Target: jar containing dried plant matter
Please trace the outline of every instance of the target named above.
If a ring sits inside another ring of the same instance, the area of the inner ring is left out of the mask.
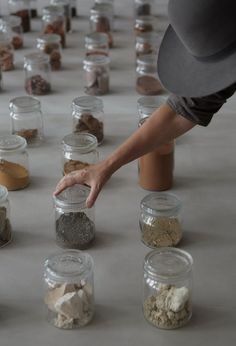
[[[42,52],[48,55],[51,68],[52,71],[56,71],[61,69],[61,58],[62,54],[61,49],[60,36],[56,34],[46,34],[39,36],[37,39],[37,48]]]
[[[8,0],[9,13],[12,15],[15,15],[21,18],[21,23],[23,30],[24,33],[28,32],[31,30],[30,13],[30,0]]]
[[[0,32],[0,60],[1,70],[4,71],[9,71],[14,70],[14,49],[11,43],[11,39],[3,32]]]
[[[56,34],[60,35],[62,48],[65,48],[66,44],[66,31],[65,24],[64,9],[62,6],[50,5],[49,6],[45,6],[42,10],[42,33],[45,34]]]

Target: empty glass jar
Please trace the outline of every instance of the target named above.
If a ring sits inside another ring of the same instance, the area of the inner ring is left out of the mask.
[[[112,22],[113,15],[112,11],[112,7],[108,4],[102,3],[95,3],[93,7],[91,8],[90,13],[90,31],[93,32],[102,32],[107,34],[108,36],[109,48],[113,47]]]
[[[184,326],[190,319],[192,315],[192,293],[193,279],[192,270],[193,260],[190,254],[185,251],[174,248],[164,248],[154,250],[146,255],[143,268],[144,272],[143,281],[143,313],[146,320],[157,328],[168,329],[174,329]]]
[[[56,241],[59,247],[80,249],[82,250],[88,248],[94,240],[95,236],[94,209],[94,207],[90,208],[86,208],[86,200],[89,194],[90,190],[87,186],[76,184],[71,187],[67,188],[58,195],[54,196],[55,214],[55,223]]]
[[[37,48],[42,52],[48,55],[51,68],[52,71],[56,71],[60,69],[61,67],[61,49],[60,36],[56,34],[44,34],[37,38]]]
[[[64,11],[66,31],[69,32],[71,32],[71,0],[50,0],[51,5],[54,5],[63,7]]]
[[[43,27],[42,30],[43,34],[58,34],[61,38],[61,44],[64,49],[66,45],[65,19],[64,14],[64,8],[61,6],[59,6],[50,5],[45,7],[42,10],[42,23]]]
[[[85,42],[86,56],[95,55],[103,55],[107,56],[109,55],[108,36],[104,33],[96,32],[94,32],[85,36]]]
[[[17,16],[12,15],[12,16],[3,17],[0,21],[0,31],[6,33],[7,37],[11,39],[11,43],[14,49],[19,49],[23,47],[23,33],[21,23],[21,19]]]
[[[76,250],[63,250],[65,251],[53,255],[47,258],[44,264],[44,282],[45,286],[44,295],[44,301],[47,308],[47,320],[56,327],[63,329],[73,329],[85,326],[90,322],[94,314],[94,263],[92,257],[87,253]]]
[[[164,91],[158,79],[157,72],[157,61],[156,56],[151,55],[147,54],[149,55],[144,55],[139,57],[137,60],[136,75],[137,75],[136,84],[136,90],[139,94],[144,95],[157,95]]]
[[[30,0],[8,0],[9,12],[10,14],[15,15],[21,18],[21,23],[23,30],[24,33],[29,32],[31,28],[30,17]]]
[[[10,242],[12,238],[12,229],[10,221],[10,206],[8,198],[8,191],[6,187],[2,185],[0,185],[0,247],[4,246]]]
[[[6,33],[2,32],[0,32],[0,60],[1,70],[3,71],[7,71],[14,70],[14,51],[13,47],[11,43],[11,40]]]

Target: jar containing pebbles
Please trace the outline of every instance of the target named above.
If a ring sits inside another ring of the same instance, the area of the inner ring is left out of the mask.
[[[141,200],[140,207],[140,211],[139,224],[141,232],[141,238],[143,243],[149,247],[154,248],[163,247],[167,247],[176,246],[180,241],[182,237],[182,204],[178,197],[171,193],[159,192],[155,192],[150,194],[146,196]]]
[[[42,52],[48,55],[52,71],[56,71],[60,69],[61,67],[61,49],[60,36],[56,34],[44,34],[37,38],[37,48]]]
[[[96,32],[94,32],[85,36],[85,42],[86,56],[95,55],[103,55],[108,56],[109,54],[108,40],[108,36],[104,33]]]
[[[40,144],[44,137],[43,132],[43,122],[41,109],[41,105],[40,101],[33,97],[29,96],[24,96],[20,97],[17,97],[11,100],[9,104],[11,123],[11,129],[12,133],[20,136],[26,139],[28,146],[36,146]]]
[[[63,329],[74,329],[82,327],[88,324],[91,320],[94,314],[94,263],[92,258],[88,253],[75,250],[65,250],[47,258],[44,264],[44,282],[45,286],[44,295],[44,302],[47,309],[47,320],[54,326]]]
[[[5,186],[9,191],[22,189],[28,186],[29,182],[29,166],[27,149],[26,148],[27,144],[26,140],[22,137],[17,135],[1,135],[0,138],[0,184]]]
[[[8,0],[9,13],[12,15],[15,15],[21,18],[21,23],[23,30],[24,33],[28,32],[31,30],[30,15],[30,0]]]
[[[64,8],[61,6],[59,6],[50,5],[45,7],[42,10],[42,26],[43,26],[42,30],[43,34],[57,34],[60,36],[61,40],[61,44],[64,49],[66,45],[65,21],[64,12]]]
[[[64,11],[65,22],[66,32],[71,32],[71,1],[69,0],[50,0],[51,5],[54,5],[63,7]]]
[[[135,19],[134,28],[135,34],[138,35],[142,33],[145,33],[155,31],[155,27],[154,23],[155,19],[153,16],[145,15],[144,16],[140,16]]]
[[[136,36],[136,46],[135,44],[136,57],[138,58],[144,55],[149,55],[149,54],[153,55],[157,58],[159,48],[161,39],[160,38],[156,32],[149,32],[145,33],[142,33]]]
[[[174,248],[160,248],[152,251],[146,255],[143,268],[144,269],[143,286],[143,313],[146,320],[157,328],[166,329],[174,329],[184,326],[190,319],[192,315],[192,288],[193,284],[192,273],[192,267],[193,261],[191,255],[185,251]]]
[[[134,17],[146,15],[150,15],[153,14],[153,0],[134,0]]]
[[[7,71],[14,70],[14,51],[13,47],[11,43],[11,39],[3,32],[0,32],[0,60],[1,70],[3,71]]]
[[[6,33],[7,37],[9,37],[12,45],[15,50],[19,49],[23,47],[23,35],[21,23],[21,19],[17,16],[11,15],[13,16],[8,16],[1,19],[0,20],[0,31]]]
[[[89,194],[90,190],[87,186],[76,184],[71,187],[67,188],[58,195],[54,196],[55,214],[55,228],[57,245],[64,248],[78,249],[82,250],[90,247],[94,240],[95,236],[94,209],[94,207],[90,208],[86,208],[86,200]]]
[[[62,143],[62,168],[63,176],[77,170],[83,169],[89,166],[89,165],[97,163],[99,154],[98,156],[97,145],[98,145],[97,138],[93,135],[89,133],[73,133],[64,137]]]
[[[35,52],[25,55],[24,58],[25,82],[25,89],[28,94],[33,95],[45,95],[49,94],[51,90],[50,75],[50,69],[51,71],[49,60],[49,55],[39,52]]]
[[[137,73],[136,86],[136,90],[139,94],[144,95],[157,95],[164,91],[158,79],[157,72],[157,61],[156,56],[155,56],[148,54],[149,55],[144,55],[139,57],[137,60],[136,75]]]
[[[0,185],[0,247],[2,247],[9,243],[12,239],[12,229],[10,221],[10,206],[8,198],[8,191],[6,187],[2,185]]]
[[[85,92],[90,95],[97,95],[95,96],[103,95],[109,93],[109,72],[110,58],[106,56],[102,55],[91,55],[87,57],[86,58],[83,63],[84,63],[83,67],[85,72],[85,79],[86,83]]]
[[[112,7],[110,4],[106,3],[95,3],[93,7],[91,8],[90,13],[90,31],[93,32],[102,32],[107,34],[108,38],[109,48],[112,48],[113,44],[113,38],[112,31],[113,19],[112,21],[113,16]]]
[[[73,128],[73,132],[80,133],[89,133],[93,135],[97,138],[98,144],[102,143],[104,136],[104,118],[103,103],[102,99],[92,96],[83,96],[75,98],[72,102],[72,106]]]

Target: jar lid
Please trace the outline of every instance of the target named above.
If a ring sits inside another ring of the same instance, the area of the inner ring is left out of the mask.
[[[182,204],[178,197],[174,194],[165,192],[155,192],[150,194],[149,194],[142,199],[140,205],[141,210],[150,215],[159,217],[160,216],[164,216],[168,217],[177,215],[179,212],[182,206]]]
[[[62,143],[63,146],[66,151],[70,152],[77,151],[81,153],[87,153],[92,151],[97,148],[98,143],[97,138],[93,135],[89,133],[74,133],[67,135],[63,138]]]
[[[78,111],[92,111],[97,109],[99,110],[103,110],[103,103],[102,99],[100,99],[94,96],[82,96],[75,98],[72,102],[72,106],[73,110]]]
[[[37,38],[37,42],[40,43],[60,43],[61,38],[60,37],[58,34],[43,34],[41,35]]]
[[[0,202],[5,201],[8,195],[8,191],[6,187],[2,185],[0,185]]]
[[[91,55],[85,58],[87,59],[84,59],[84,64],[87,65],[102,65],[109,64],[110,62],[110,58],[106,56],[102,55],[95,54],[97,55]]]
[[[157,277],[163,280],[175,280],[182,277],[186,276],[192,269],[193,261],[192,256],[188,252],[175,248],[167,247],[157,249],[150,252],[145,256],[144,265],[144,271],[149,275],[153,277]]]
[[[3,152],[9,152],[14,151],[19,149],[23,149],[27,146],[27,142],[26,141],[23,137],[16,135],[3,135],[1,136],[0,137],[0,153]]]
[[[90,192],[90,188],[84,185],[78,184],[72,185],[74,186],[69,187],[64,190],[59,194],[57,196],[53,196],[54,202],[57,207],[65,208],[70,209],[77,208],[82,209],[86,209],[86,200]]]
[[[45,63],[49,63],[49,57],[48,55],[41,52],[32,52],[34,53],[30,53],[24,56],[24,62],[27,63],[34,64]]]
[[[46,15],[52,15],[56,16],[57,15],[62,15],[64,14],[64,10],[63,6],[57,5],[49,5],[44,7],[43,6],[42,12],[43,16]]]
[[[140,65],[151,66],[155,66],[156,68],[157,62],[157,57],[154,55],[148,54],[147,54],[140,56],[137,60],[137,64]]]
[[[91,33],[86,35],[85,38],[85,43],[89,44],[94,43],[104,44],[108,44],[108,35],[106,33],[98,32],[93,32]]]
[[[10,99],[9,108],[11,111],[20,113],[21,112],[25,113],[30,112],[35,108],[39,108],[40,106],[40,101],[34,97],[30,96],[19,96],[21,97],[17,97],[11,100]]]
[[[44,275],[53,280],[60,282],[65,280],[68,282],[73,282],[76,280],[80,280],[86,277],[89,272],[93,269],[94,263],[92,257],[88,253],[76,250],[65,250],[65,251],[55,254],[47,258],[44,264]]]

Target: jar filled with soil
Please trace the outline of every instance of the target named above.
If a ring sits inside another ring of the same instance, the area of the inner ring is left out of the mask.
[[[39,36],[37,39],[37,48],[42,52],[48,55],[51,68],[52,71],[56,71],[61,69],[61,49],[60,36],[56,34],[46,34]]]
[[[25,55],[24,58],[25,82],[25,89],[28,94],[37,96],[46,95],[51,92],[51,88],[50,75],[51,69],[48,55],[40,52],[35,52]]]
[[[73,128],[73,132],[78,133],[89,133],[93,135],[97,138],[98,144],[102,143],[104,136],[104,120],[103,101],[97,97],[91,96],[83,96],[75,98],[72,102],[72,106]]]
[[[45,34],[56,34],[60,35],[62,48],[65,48],[66,44],[66,31],[65,24],[64,9],[62,6],[50,5],[45,7],[42,10],[42,33]]]
[[[30,0],[30,12],[31,18],[37,18],[38,16],[38,11],[37,0]]]
[[[152,32],[155,31],[155,19],[153,16],[149,15],[142,15],[144,16],[140,16],[135,19],[134,28],[135,34],[138,35],[142,33]]]
[[[144,95],[157,95],[163,92],[163,88],[158,79],[157,72],[157,57],[149,54],[148,55],[144,55],[139,57],[137,60],[136,75],[137,75],[136,80],[136,90],[139,94]]]
[[[85,42],[86,56],[95,55],[102,55],[107,56],[109,55],[108,36],[104,33],[96,32],[94,32],[85,36]]]
[[[92,258],[88,253],[75,250],[65,250],[47,258],[44,264],[44,301],[47,311],[47,319],[50,324],[61,329],[74,329],[86,326],[92,320],[94,313],[94,263]]]
[[[86,82],[85,92],[89,95],[93,95],[97,96],[107,94],[109,93],[109,78],[110,62],[110,58],[106,56],[102,55],[91,55],[86,57],[83,63],[83,67],[85,72],[85,84]]]
[[[12,229],[10,221],[10,206],[8,198],[8,191],[6,187],[2,185],[0,185],[0,247],[2,247],[8,244],[12,239]]]
[[[71,0],[50,0],[50,4],[52,5],[59,6],[63,7],[64,12],[65,22],[66,32],[70,32],[72,31],[71,18]]]
[[[0,32],[0,60],[1,70],[4,71],[10,71],[15,69],[14,64],[14,49],[11,43],[11,40],[6,33],[2,32]]]
[[[9,13],[12,15],[15,15],[21,18],[21,23],[23,30],[24,33],[28,32],[31,30],[30,15],[30,0],[8,0]]]
[[[11,100],[9,104],[11,123],[11,133],[23,137],[27,142],[28,146],[38,146],[42,141],[44,137],[43,130],[43,121],[41,109],[41,105],[40,101],[35,98],[31,96],[24,96],[20,97],[17,97]]]
[[[112,8],[110,4],[102,3],[95,3],[93,7],[91,8],[90,13],[90,31],[93,32],[102,32],[107,34],[108,36],[108,40],[109,48],[112,48],[113,44],[113,37],[112,32],[113,26],[112,28],[113,22],[113,17]]]
[[[136,45],[135,43],[136,58],[138,58],[144,55],[154,55],[156,58],[157,59],[158,52],[161,40],[160,36],[155,32],[148,32],[146,33],[142,33],[136,36]]]
[[[91,189],[86,186],[77,184],[66,189],[58,195],[54,196],[55,214],[55,228],[57,245],[64,248],[78,249],[82,250],[91,246],[94,240],[95,236],[94,209],[94,207],[90,208],[86,208],[86,200]]]
[[[64,137],[62,143],[62,170],[63,176],[77,170],[83,169],[89,166],[89,165],[97,163],[99,155],[98,156],[97,145],[98,145],[97,138],[93,135],[89,133],[73,133]]]
[[[22,189],[28,186],[30,181],[29,176],[29,169],[28,154],[26,148],[27,144],[26,140],[22,137],[15,135],[1,135],[0,138],[0,184],[6,187],[9,191]]]
[[[134,0],[134,17],[136,17],[146,15],[150,15],[155,13],[153,13],[153,9],[154,1],[152,0]]]
[[[6,33],[7,36],[10,40],[12,45],[15,50],[19,49],[23,47],[23,33],[21,23],[21,19],[17,16],[11,15],[13,16],[7,16],[0,19],[0,31]]]
[[[163,329],[174,329],[182,327],[191,319],[192,313],[192,295],[193,279],[192,270],[193,260],[191,255],[185,251],[174,248],[163,248],[154,250],[148,253],[145,258],[143,268],[143,313],[146,320],[155,327]]]

